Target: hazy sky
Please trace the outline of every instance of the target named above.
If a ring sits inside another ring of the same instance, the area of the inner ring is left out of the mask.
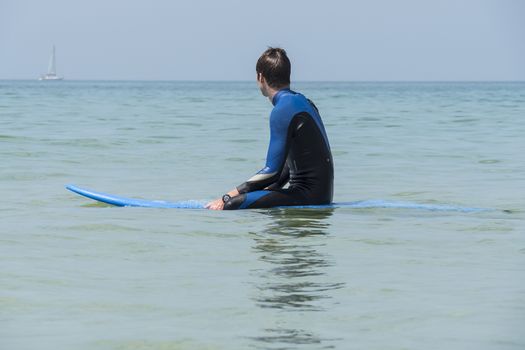
[[[315,0],[252,1],[248,0],[87,0],[0,0],[0,79],[34,79],[46,72],[52,45],[57,45],[57,73],[69,79],[154,79],[177,80],[254,80],[255,61],[267,46],[283,46],[288,52],[293,64],[293,79],[302,80],[525,80],[525,0],[519,0]]]

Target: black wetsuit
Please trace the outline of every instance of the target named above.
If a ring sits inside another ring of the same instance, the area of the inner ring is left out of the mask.
[[[274,106],[270,116],[270,142],[265,167],[244,183],[237,187],[240,194],[225,203],[224,209],[268,208],[273,207],[330,204],[333,196],[333,162],[328,139],[319,112],[313,103],[304,96],[289,89],[282,89],[274,96],[272,102]],[[282,188],[288,183],[288,188]]]

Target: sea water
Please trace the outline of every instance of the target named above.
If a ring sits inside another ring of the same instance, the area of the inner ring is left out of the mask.
[[[320,109],[331,143],[335,166],[335,201],[384,200],[491,209],[483,212],[435,211],[401,208],[276,209],[223,212],[195,210],[120,208],[99,204],[64,190],[69,183],[130,197],[170,200],[209,200],[219,197],[263,167],[269,138],[268,116],[272,106],[252,82],[151,82],[73,81],[54,82],[0,81],[0,349],[164,349],[524,349],[525,341],[525,83],[298,83],[291,86],[311,98]]]

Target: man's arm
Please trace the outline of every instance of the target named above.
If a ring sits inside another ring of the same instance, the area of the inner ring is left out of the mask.
[[[267,190],[275,190],[283,188],[287,184],[289,180],[289,168],[286,163],[278,180],[265,188]],[[224,207],[224,203],[221,197],[209,203],[205,206],[207,209],[218,210],[222,210]],[[236,187],[227,193],[232,198],[240,194]]]
[[[245,182],[238,186],[237,189],[240,194],[254,191],[261,190],[279,181],[280,177],[283,172],[288,151],[288,128],[290,120],[284,115],[282,110],[275,108],[270,115],[270,141],[267,154],[265,167]]]

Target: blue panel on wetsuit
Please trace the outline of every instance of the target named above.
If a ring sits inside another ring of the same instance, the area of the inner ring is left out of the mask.
[[[247,208],[253,203],[264,196],[272,192],[270,191],[263,190],[261,191],[256,191],[247,193],[244,201],[239,208],[240,209],[245,209]]]

